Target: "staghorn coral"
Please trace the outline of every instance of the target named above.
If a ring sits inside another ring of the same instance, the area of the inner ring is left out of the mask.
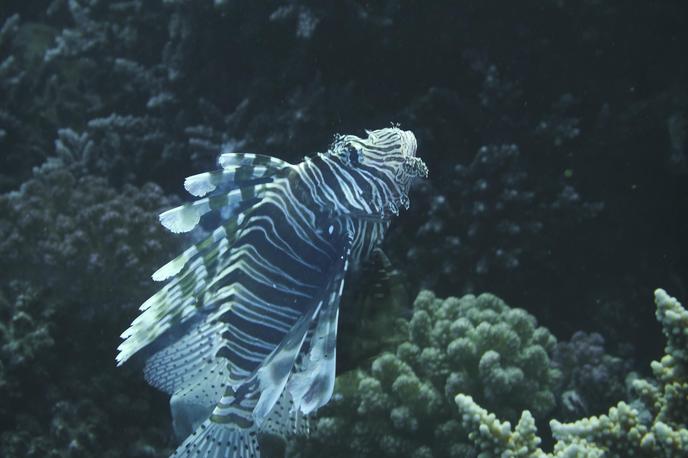
[[[482,408],[469,395],[459,394],[454,398],[462,415],[462,426],[470,431],[469,438],[473,441],[484,456],[499,456],[507,458],[545,457],[544,452],[538,447],[542,440],[537,436],[534,418],[528,410],[523,411],[516,426],[512,432],[510,421],[501,421],[493,414]],[[573,453],[572,457],[579,456]]]
[[[188,168],[191,155],[184,132],[189,119],[198,119],[204,97],[187,97],[196,87],[188,78],[190,73],[189,62],[192,23],[207,12],[207,6],[186,16],[173,7],[168,8],[157,2],[108,2],[93,0],[64,2],[54,7],[53,15],[69,18],[43,57],[47,66],[60,70],[57,75],[70,72],[75,75],[82,92],[90,103],[78,113],[69,109],[61,127],[72,129],[85,138],[93,145],[84,163],[90,172],[106,176],[115,184],[136,182],[141,183],[154,178],[163,184],[165,175],[178,168]],[[60,89],[69,89],[69,85],[61,82]]]
[[[530,412],[525,410],[513,432],[509,422],[502,422],[493,414],[484,409],[469,396],[462,394],[456,396],[455,400],[461,414],[463,426],[471,431],[470,438],[482,452],[490,456],[517,457],[585,457],[589,458],[638,456],[643,457],[679,457],[688,454],[688,354],[688,313],[675,298],[669,296],[664,290],[659,289],[655,291],[656,317],[662,326],[667,342],[664,356],[651,364],[654,380],[636,379],[632,383],[637,399],[630,403],[620,402],[605,415],[595,416],[568,423],[551,420],[550,425],[556,442],[552,453],[546,453],[539,447],[540,441]]]
[[[384,456],[445,457],[475,456],[453,410],[453,397],[458,393],[469,393],[512,419],[525,405],[534,410],[538,418],[542,418],[554,408],[553,388],[559,376],[558,370],[550,368],[548,353],[555,345],[555,338],[544,328],[536,326],[535,319],[523,310],[510,308],[501,300],[490,294],[457,298],[438,299],[430,291],[422,291],[415,300],[413,317],[407,322],[408,340],[398,345],[395,353],[385,353],[375,359],[368,370],[351,371],[338,377],[332,406],[325,409],[315,424],[313,436],[309,442],[299,445],[303,450],[291,450],[295,456],[308,456],[324,449],[333,456]]]

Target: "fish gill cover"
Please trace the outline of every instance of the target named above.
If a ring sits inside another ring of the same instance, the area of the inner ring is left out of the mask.
[[[543,0],[519,2],[309,1],[56,0],[45,2],[0,1],[0,457],[168,457],[181,440],[170,426],[168,398],[143,381],[139,359],[115,368],[111,356],[141,302],[157,290],[149,276],[220,220],[208,212],[190,236],[173,236],[160,225],[157,215],[185,202],[183,182],[193,194],[231,192],[204,171],[213,169],[218,154],[249,152],[296,164],[329,143],[334,132],[356,132],[397,121],[414,132],[431,176],[410,191],[411,208],[392,220],[382,247],[346,282],[338,318],[337,381],[331,401],[310,424],[341,425],[312,432],[310,441],[289,440],[287,453],[334,453],[332,444],[349,444],[360,455],[398,450],[419,456],[478,453],[468,439],[454,399],[441,384],[461,373],[469,387],[480,384],[479,360],[462,367],[453,367],[439,338],[418,344],[419,331],[437,326],[431,334],[449,339],[447,319],[414,306],[413,298],[424,288],[443,298],[490,292],[527,312],[484,313],[496,345],[467,351],[466,356],[487,354],[483,374],[503,374],[506,387],[523,374],[561,373],[550,380],[536,379],[556,403],[515,404],[513,410],[528,409],[538,423],[555,418],[567,422],[607,413],[620,399],[628,402],[647,429],[656,417],[659,434],[668,439],[662,416],[642,407],[624,380],[633,370],[649,381],[648,362],[661,356],[663,341],[647,298],[658,285],[686,300],[687,115],[686,4],[682,1],[648,2]],[[538,351],[539,372],[517,360],[530,346],[523,338],[514,353],[501,349],[500,342],[513,342],[509,317],[528,316],[558,340]],[[411,368],[396,386],[379,378],[383,395],[377,396],[371,363],[392,353]],[[413,388],[432,388],[445,397],[438,412],[413,416]],[[338,399],[360,399],[380,408],[370,415],[339,409]],[[487,394],[468,388],[463,391],[502,419],[519,420],[495,407]],[[678,385],[654,380],[670,407]],[[358,374],[367,375],[360,393],[345,391]],[[165,335],[143,357],[180,336]],[[685,419],[668,415],[671,430],[679,430]],[[414,423],[438,432],[431,436],[412,431]],[[541,428],[543,451],[555,441]],[[174,263],[155,276],[160,280],[178,267]],[[263,455],[282,456],[278,444]],[[660,397],[644,388],[648,403]]]

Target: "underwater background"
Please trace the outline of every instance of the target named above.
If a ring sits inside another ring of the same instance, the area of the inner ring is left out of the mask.
[[[114,358],[120,335],[156,287],[149,276],[189,242],[159,226],[157,214],[184,200],[183,177],[213,168],[220,149],[273,155],[294,162],[327,148],[335,133],[360,133],[397,122],[417,135],[419,154],[431,173],[411,191],[411,208],[396,218],[368,275],[349,285],[341,310],[338,350],[338,381],[333,401],[314,417],[311,437],[271,445],[263,456],[399,456],[428,457],[497,455],[506,430],[495,428],[496,445],[469,432],[494,420],[480,414],[477,404],[515,426],[525,409],[531,413],[546,451],[572,441],[584,456],[688,456],[688,313],[668,297],[652,292],[661,287],[684,304],[688,299],[688,7],[684,0],[646,1],[599,0],[441,1],[56,0],[47,2],[4,0],[0,5],[0,457],[166,457],[176,448],[166,395],[145,384],[138,359],[116,369]],[[550,419],[566,422],[606,414],[599,424],[549,430]],[[539,456],[524,419],[520,432],[521,456]]]

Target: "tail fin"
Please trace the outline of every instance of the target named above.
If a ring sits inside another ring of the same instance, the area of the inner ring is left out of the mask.
[[[310,421],[308,416],[303,414],[300,410],[294,407],[294,403],[288,390],[284,390],[282,394],[268,416],[260,427],[261,432],[277,436],[283,438],[287,438],[293,436],[308,436],[310,433]]]
[[[189,331],[186,335],[173,344],[160,351],[148,359],[144,368],[144,375],[147,382],[151,385],[169,394],[180,394],[196,386],[191,382],[197,379],[208,381],[207,385],[210,386],[210,381],[218,384],[218,390],[223,391],[223,382],[227,377],[228,370],[221,368],[221,361],[216,361],[215,354],[222,344],[221,334],[224,328],[223,323],[202,323]],[[219,397],[215,397],[209,405],[213,405]],[[200,398],[196,392],[195,397]]]
[[[260,458],[260,449],[257,439],[257,433],[255,428],[242,429],[235,426],[216,423],[210,420],[206,420],[181,444],[170,458],[192,457],[197,458]]]

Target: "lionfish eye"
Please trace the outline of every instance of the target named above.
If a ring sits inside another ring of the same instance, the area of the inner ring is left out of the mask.
[[[348,145],[347,148],[346,147],[349,162],[354,165],[358,165],[359,163],[359,152],[357,148],[352,145]]]

